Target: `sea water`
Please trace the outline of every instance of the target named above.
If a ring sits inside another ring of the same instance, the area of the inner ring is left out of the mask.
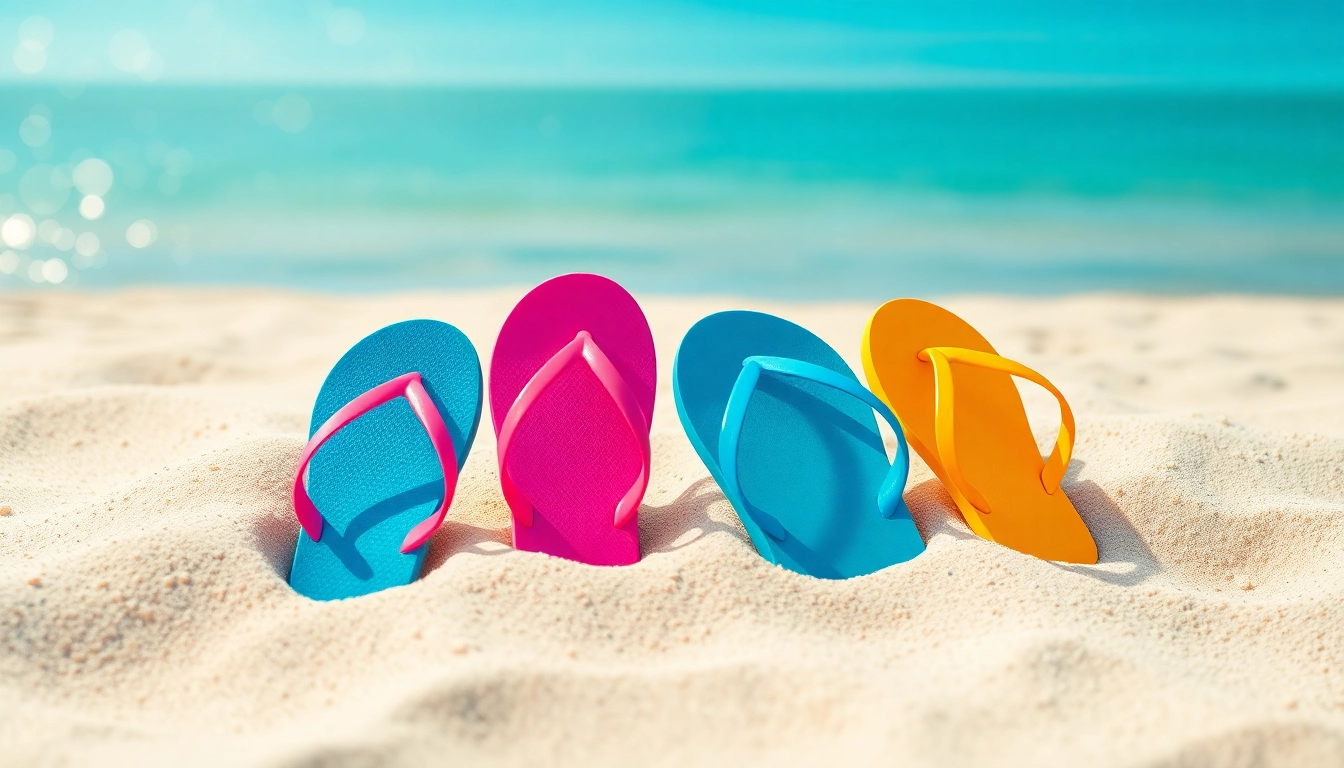
[[[524,284],[576,269],[604,272],[639,290],[810,298],[883,297],[974,291],[1041,293],[1083,290],[1228,291],[1334,294],[1344,290],[1344,92],[1201,92],[1127,88],[847,91],[243,87],[199,86],[15,87],[0,89],[0,217],[26,216],[35,232],[30,245],[0,252],[0,289],[51,288],[52,279],[89,289],[148,283],[254,285],[352,291]],[[91,157],[105,161],[114,175],[97,219],[83,217],[72,171]]]

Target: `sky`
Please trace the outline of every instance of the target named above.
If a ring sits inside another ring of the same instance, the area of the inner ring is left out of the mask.
[[[626,0],[465,0],[432,1],[128,0],[97,4],[82,0],[9,0],[0,7],[0,83],[35,82],[574,85],[829,87],[1026,86],[1138,85],[1215,88],[1344,89],[1344,0],[1215,1],[1161,0],[959,0],[955,2],[747,0],[711,3]]]

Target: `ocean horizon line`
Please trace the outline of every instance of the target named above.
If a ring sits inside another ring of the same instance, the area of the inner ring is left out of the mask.
[[[151,83],[129,78],[91,80],[14,78],[0,74],[0,88],[17,90],[108,89],[148,92],[179,89],[274,90],[311,89],[321,91],[363,90],[376,91],[424,91],[596,93],[624,92],[641,93],[770,93],[801,94],[983,92],[1101,92],[1186,95],[1307,96],[1344,97],[1344,83],[1332,80],[1318,83],[1295,81],[1285,83],[1169,81],[1158,79],[1107,77],[1032,81],[862,82],[836,81],[592,80],[588,81],[488,79],[399,80],[375,78],[339,81],[299,79],[288,80],[162,79]]]

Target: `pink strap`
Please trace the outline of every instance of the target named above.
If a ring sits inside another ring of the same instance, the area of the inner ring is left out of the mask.
[[[444,420],[423,386],[420,373],[410,372],[376,386],[355,398],[332,415],[314,434],[302,452],[296,474],[293,495],[295,512],[303,529],[313,541],[320,541],[325,521],[308,494],[304,481],[306,471],[311,460],[321,446],[340,429],[366,413],[398,397],[405,397],[426,431],[442,467],[445,485],[442,502],[433,514],[418,524],[407,534],[400,548],[401,553],[408,553],[423,545],[441,525],[452,500],[457,480],[458,464],[453,443]]]
[[[616,506],[613,525],[620,528],[634,515],[647,488],[650,476],[651,455],[648,425],[633,392],[619,372],[597,345],[587,331],[580,331],[573,340],[552,356],[531,378],[520,392],[503,421],[498,440],[498,457],[502,489],[516,524],[529,527],[533,525],[533,504],[521,494],[513,482],[507,468],[509,450],[514,433],[522,420],[542,394],[567,366],[577,358],[582,357],[608,392],[640,446],[642,454],[641,472],[634,484]]]

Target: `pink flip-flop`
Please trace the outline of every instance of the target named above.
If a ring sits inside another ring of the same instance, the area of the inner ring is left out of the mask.
[[[501,484],[512,513],[514,547],[597,565],[626,565],[640,560],[638,508],[650,478],[649,430],[656,388],[656,355],[648,322],[633,297],[611,279],[591,274],[568,274],[550,280],[534,288],[515,307],[504,324],[492,354],[489,383],[492,418],[497,438]]]

